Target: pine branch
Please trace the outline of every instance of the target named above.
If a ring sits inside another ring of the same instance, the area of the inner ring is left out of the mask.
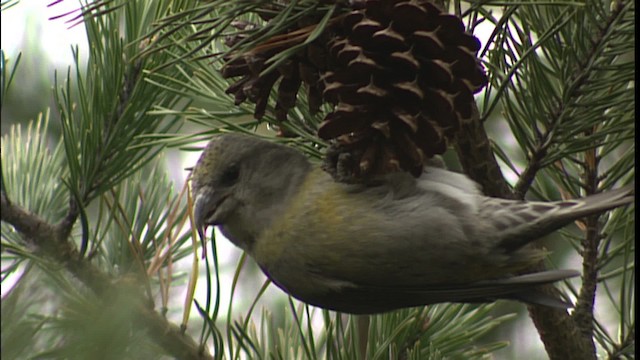
[[[1,220],[10,224],[23,235],[25,241],[36,247],[36,252],[46,255],[62,265],[100,298],[110,298],[122,290],[118,285],[113,283],[112,278],[86,260],[82,259],[73,243],[65,235],[67,231],[65,221],[63,226],[50,224],[39,217],[10,202],[6,196],[2,193],[0,205]],[[176,325],[169,322],[161,315],[145,304],[143,292],[139,292],[140,303],[135,305],[136,313],[135,323],[142,329],[147,331],[156,343],[178,359],[214,359],[207,351],[188,336]]]
[[[563,102],[558,103],[548,116],[550,126],[541,134],[530,155],[527,166],[520,176],[514,190],[515,196],[519,198],[524,198],[538,171],[544,166],[543,162],[548,158],[549,152],[559,141],[553,137],[556,136],[556,128],[561,126],[566,117],[569,117],[575,101],[584,93],[589,91],[588,87],[591,74],[599,64],[597,60],[602,56],[601,52],[607,46],[614,28],[631,9],[632,5],[628,4],[625,6],[619,1],[615,3],[614,9],[606,20],[605,24],[600,28],[599,32],[591,42],[592,46],[589,53],[584,58],[580,59],[576,69],[573,69],[574,76],[569,81],[568,91],[563,96]]]
[[[611,77],[605,69],[613,69],[615,64],[620,68],[616,74],[625,79],[623,65],[616,56],[625,52],[614,45],[616,31],[625,32],[624,18],[633,12],[633,4],[616,2],[604,21],[594,21],[597,34],[590,38],[588,32],[579,37],[589,44],[583,47],[581,43],[571,44],[568,39],[575,39],[574,26],[585,28],[579,21],[589,11],[604,17],[605,12],[592,2],[587,9],[562,10],[545,12],[545,8],[522,8],[514,14],[523,17],[513,24],[515,29],[504,27],[503,43],[495,42],[504,48],[505,56],[502,63],[509,74],[499,88],[514,86],[513,99],[504,99],[514,135],[527,154],[527,163],[515,188],[515,194],[503,191],[498,196],[510,198],[524,198],[539,171],[548,165],[584,151],[592,157],[583,163],[589,164],[581,185],[589,195],[598,191],[598,184],[602,179],[597,172],[595,149],[598,145],[613,142],[620,144],[631,125],[625,122],[625,115],[617,116],[616,105],[622,109],[632,99],[619,97],[614,104],[606,93],[601,91],[606,81],[610,78],[609,89],[613,92],[626,85],[626,81]],[[583,285],[573,317],[564,311],[534,306],[529,307],[530,315],[539,332],[550,359],[595,359],[593,308],[598,270],[598,251],[601,235],[596,217],[587,220],[587,230],[583,240],[584,272]],[[457,147],[461,159],[470,158],[462,164],[470,175],[486,189],[495,189],[500,179],[492,184],[485,177],[474,175],[474,165],[481,164],[489,168],[497,168],[498,164],[484,165],[488,162],[496,162],[485,139],[486,134],[476,134],[469,137],[476,146]],[[558,297],[558,290],[548,285],[543,291]],[[562,67],[575,60],[578,65],[568,70]],[[545,54],[545,60],[538,59],[533,49]],[[539,37],[538,42],[531,43],[531,32]],[[573,49],[576,54],[564,50],[563,46]],[[474,131],[485,132],[480,125]],[[576,25],[568,21],[575,16]],[[598,129],[589,133],[582,129]],[[543,270],[541,266],[530,271]],[[562,78],[567,73],[570,79]]]
[[[559,60],[552,56],[545,59],[544,66],[552,67],[552,71],[569,73],[569,85],[564,93],[558,95],[552,91],[563,87],[565,78],[557,82],[549,81],[550,96],[538,97],[533,95],[538,112],[524,112],[508,118],[521,122],[522,133],[516,135],[528,157],[527,167],[521,175],[514,194],[501,172],[494,154],[494,149],[484,129],[476,108],[472,121],[463,124],[462,132],[458,136],[457,150],[464,168],[471,177],[482,185],[488,195],[510,198],[523,198],[528,191],[535,191],[534,180],[539,173],[546,171],[546,166],[574,154],[579,154],[598,145],[620,141],[629,135],[622,134],[615,128],[578,138],[576,134],[583,134],[581,126],[589,127],[592,122],[604,122],[610,119],[596,109],[591,111],[592,117],[584,118],[581,108],[592,106],[589,95],[594,93],[590,87],[600,79],[588,78],[604,64],[595,62],[609,42],[611,34],[609,30],[617,25],[616,11],[620,15],[634,5],[614,1],[612,16],[599,27],[600,35],[588,40],[593,42],[591,52],[585,56],[577,50],[580,62],[576,68],[569,69],[553,68]],[[229,22],[206,18],[215,5],[226,3],[222,1],[214,1],[196,9],[186,8],[181,16],[188,18],[208,27],[187,36],[186,42],[202,42],[194,47],[183,44],[179,36],[175,47],[179,48],[173,64],[187,65],[190,71],[183,73],[188,85],[174,81],[180,88],[194,98],[206,97],[208,102],[207,110],[193,109],[179,113],[195,123],[206,126],[207,130],[194,135],[172,137],[164,133],[154,134],[158,140],[155,144],[191,144],[197,139],[204,139],[218,131],[247,131],[259,125],[256,121],[236,118],[251,113],[250,108],[234,106],[223,92],[227,84],[218,76],[214,78],[212,66],[195,65],[184,60],[194,58],[208,41],[201,41],[204,34],[220,35],[229,27]],[[583,242],[585,278],[574,317],[569,316],[567,312],[541,307],[530,307],[529,311],[551,359],[593,359],[596,352],[593,339],[593,299],[600,264],[597,259],[601,230],[594,219],[587,219],[589,227]],[[527,83],[530,79],[520,74],[520,67],[539,52],[548,50],[543,46],[555,41],[547,41],[563,29],[576,13],[582,4],[566,6],[565,16],[558,16],[548,32],[526,28],[521,31],[527,38],[526,42],[532,41],[528,34],[535,33],[541,41],[529,47],[530,43],[521,44],[526,52],[513,54],[516,63],[498,87],[502,89],[510,89],[513,83]],[[298,333],[285,339],[276,338],[273,320],[265,320],[272,332],[263,329],[261,334],[249,333],[247,320],[244,327],[239,326],[233,330],[247,354],[269,354],[286,353],[286,348],[295,353],[301,349]],[[325,144],[314,142],[306,126],[312,117],[296,108],[294,124],[300,125],[300,129],[291,130],[303,139],[299,141],[282,139],[315,154]],[[175,17],[166,17],[157,29],[161,40],[171,37],[193,25],[190,21],[177,22]],[[401,348],[402,355],[409,355],[410,344],[417,343],[425,331],[419,329],[404,335],[408,346]],[[236,50],[242,47],[251,47],[251,43],[260,43],[272,29],[267,29],[244,42],[240,42]],[[513,15],[518,8],[537,7],[535,3],[523,4],[509,4],[506,13]],[[237,15],[233,7],[226,7],[222,17],[230,21]],[[596,191],[595,180],[591,177],[585,181],[588,194]],[[516,88],[516,92],[524,93],[536,90],[537,83],[530,88]],[[159,112],[174,115],[178,112],[172,109],[158,107]],[[621,340],[620,346],[628,347],[634,341],[628,337]],[[287,27],[286,22],[291,20],[281,13],[279,26]],[[559,295],[557,288],[550,286],[544,290],[555,295]],[[511,114],[522,110],[516,105],[506,111]],[[607,111],[612,101],[595,96],[597,100],[606,102]],[[251,2],[237,2],[238,6],[251,7]],[[394,348],[390,346],[378,349],[382,353]],[[393,341],[402,338],[389,336],[383,340]],[[507,103],[516,103],[519,99],[506,99]],[[604,72],[604,77],[612,79],[611,73]],[[501,94],[497,94],[495,102],[501,101]],[[624,112],[624,106],[619,106],[616,111]],[[168,48],[158,46],[148,51]],[[570,184],[571,180],[562,180],[562,184]],[[270,123],[278,123],[273,119],[266,119]],[[629,126],[621,121],[617,126]],[[266,345],[263,339],[268,339],[272,342]],[[494,47],[499,48],[502,44],[496,42]],[[616,94],[619,90],[616,86],[612,93]],[[522,101],[529,106],[532,101]],[[313,130],[317,124],[307,127]],[[601,180],[597,172],[593,176]],[[471,7],[481,6],[474,2]],[[171,79],[161,84],[166,86]],[[163,40],[155,44],[164,45]],[[272,17],[278,12],[267,14]],[[607,134],[613,134],[609,140]],[[145,145],[154,145],[151,141]],[[506,60],[508,66],[513,64]],[[524,22],[528,19],[517,19]],[[606,67],[611,64],[605,61]],[[574,29],[567,25],[568,30]],[[487,114],[482,114],[484,120]],[[608,85],[617,80],[613,79]],[[528,121],[533,123],[530,127]]]

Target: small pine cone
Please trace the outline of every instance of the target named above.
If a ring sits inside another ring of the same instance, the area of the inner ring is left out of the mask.
[[[427,159],[444,152],[449,141],[459,128],[461,119],[470,118],[474,93],[478,92],[488,81],[476,57],[480,45],[477,39],[464,31],[464,26],[457,17],[443,13],[427,0],[370,0],[357,2],[359,9],[346,14],[334,29],[335,35],[328,43],[328,67],[321,77],[324,99],[336,105],[334,111],[327,116],[317,132],[322,139],[333,140],[332,151],[343,156],[328,156],[326,167],[336,166],[330,172],[344,177],[350,175],[361,180],[400,169],[411,172],[415,176],[419,176]],[[341,164],[341,159],[349,159]]]

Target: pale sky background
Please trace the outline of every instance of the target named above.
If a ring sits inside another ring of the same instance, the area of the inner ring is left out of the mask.
[[[23,51],[23,57],[28,57],[29,44],[39,44],[48,58],[39,60],[43,67],[51,67],[64,72],[72,64],[71,45],[79,45],[81,55],[86,55],[86,38],[82,24],[71,28],[64,22],[71,17],[55,20],[48,19],[75,9],[77,6],[75,1],[63,1],[51,7],[46,6],[52,1],[27,1],[23,0],[13,7],[1,12],[1,36],[2,48],[10,58],[14,58],[18,51]],[[529,318],[519,324],[518,333],[512,334],[510,354],[527,354],[528,359],[545,359],[546,355],[539,340],[537,332]],[[221,309],[227,308],[233,273],[240,251],[219,235],[217,243],[221,268],[227,270],[222,277],[222,300]],[[194,152],[168,153],[168,161],[181,163],[180,169],[195,164],[199,154]],[[181,171],[172,173],[173,180],[177,183],[175,188],[180,189],[188,172]],[[185,294],[176,294],[174,291],[172,305],[181,309]],[[197,289],[196,299],[205,300],[205,284],[200,284]],[[281,292],[272,285],[265,297],[280,296]],[[181,267],[185,271],[190,271],[192,258],[186,258]],[[568,268],[580,269],[579,257],[572,259]],[[246,298],[252,299],[259,288],[257,284],[254,293],[246,294]],[[3,296],[10,286],[5,282],[2,288]],[[199,318],[194,307],[191,318]],[[502,356],[498,352],[496,359],[506,359],[511,358]],[[246,315],[242,312],[235,312],[237,317]],[[181,314],[177,314],[176,322],[180,322]],[[516,177],[511,174],[511,181]],[[482,33],[478,34],[482,39]]]
[[[43,59],[43,64],[52,63],[57,69],[64,68],[71,64],[73,60],[70,49],[71,44],[78,44],[83,53],[86,48],[86,36],[82,25],[69,28],[70,24],[65,24],[66,18],[51,21],[47,19],[75,10],[79,4],[75,1],[62,1],[50,7],[46,6],[54,0],[36,1],[23,0],[10,8],[2,11],[1,32],[2,49],[11,57],[19,51],[28,51],[26,44],[39,42],[49,59]]]

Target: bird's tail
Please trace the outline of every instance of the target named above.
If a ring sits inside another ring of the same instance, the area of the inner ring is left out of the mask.
[[[573,305],[556,297],[543,292],[538,286],[555,282],[573,277],[580,276],[579,272],[571,270],[550,270],[546,271],[521,275],[504,280],[504,282],[510,282],[517,286],[529,285],[527,287],[504,298],[521,301],[529,304],[542,305],[562,309],[571,308]]]
[[[580,218],[601,213],[633,202],[635,197],[634,184],[620,188],[579,199],[554,202],[529,202],[524,206],[514,206],[509,216],[520,220],[514,222],[517,226],[511,226],[503,230],[501,236],[502,240],[499,246],[509,252],[517,250],[528,243],[560,228]]]

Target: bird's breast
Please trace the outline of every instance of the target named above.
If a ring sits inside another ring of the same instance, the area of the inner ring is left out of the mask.
[[[358,202],[358,198],[351,198],[338,186],[329,182],[319,182],[316,176],[308,176],[301,185],[297,193],[293,194],[281,213],[275,215],[270,225],[262,231],[255,244],[253,255],[258,262],[268,266],[280,261],[290,261],[289,256],[302,257],[328,255],[326,250],[330,248],[331,243],[344,241],[344,230],[348,219],[353,218],[351,212],[361,206],[353,204],[349,206],[343,203],[348,200]],[[313,253],[320,249],[321,253]]]

